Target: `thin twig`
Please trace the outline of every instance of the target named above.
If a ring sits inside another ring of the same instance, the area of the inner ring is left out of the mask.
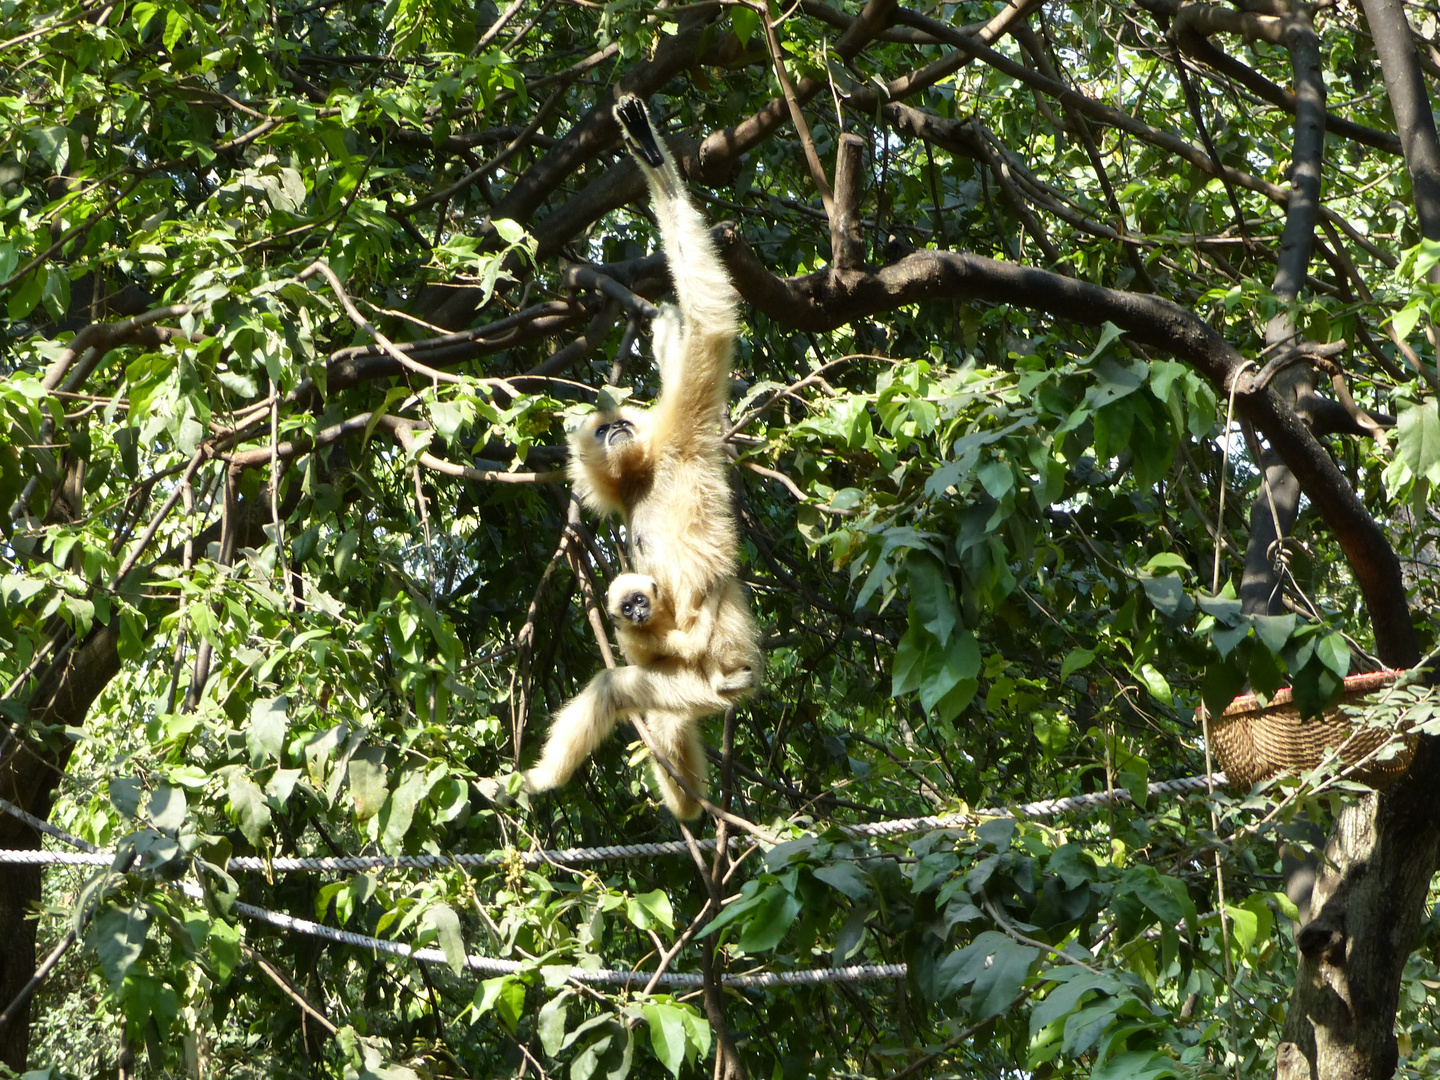
[[[245,955],[293,1001],[306,1013],[316,1020],[325,1030],[332,1037],[338,1034],[339,1028],[314,1006],[296,986],[266,957],[248,944],[243,944],[242,948]]]
[[[305,281],[317,273],[323,275],[352,321],[372,337],[385,352],[405,369],[435,381],[455,384],[464,382],[464,378],[431,368],[407,356],[361,314],[349,297],[339,279],[324,260],[316,260],[296,275],[298,280]]]
[[[751,7],[759,16],[760,21],[765,30],[766,40],[777,79],[802,145],[812,177],[825,209],[827,219],[833,216],[833,194],[814,144],[812,136],[798,100],[795,88],[784,65],[775,25],[770,19],[768,9],[764,4],[756,4]]]

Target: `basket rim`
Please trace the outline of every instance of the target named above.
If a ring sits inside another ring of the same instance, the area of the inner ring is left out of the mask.
[[[1281,687],[1263,706],[1255,693],[1238,695],[1220,715],[1219,720],[1292,703],[1292,687]],[[1344,681],[1343,694],[1367,693],[1393,684],[1406,673],[1404,669],[1383,669],[1378,671],[1368,672],[1347,676]]]

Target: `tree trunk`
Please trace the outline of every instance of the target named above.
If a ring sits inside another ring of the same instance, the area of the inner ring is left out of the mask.
[[[1341,815],[1326,848],[1326,866],[1312,896],[1313,919],[1297,934],[1300,962],[1277,1056],[1276,1080],[1389,1080],[1399,1062],[1394,1027],[1401,975],[1413,947],[1440,847],[1440,752],[1427,737],[1406,776],[1379,795],[1347,808]],[[1440,148],[1408,26],[1399,0],[1364,0],[1363,4],[1396,117],[1423,235],[1433,238],[1440,227]],[[1397,667],[1418,663],[1417,649],[1382,649],[1382,659]],[[1370,612],[1376,621],[1390,613]]]
[[[119,670],[117,617],[113,626],[97,627],[83,643],[66,654],[39,684],[31,698],[29,731],[80,726],[97,695]],[[0,876],[0,959],[0,1009],[16,999],[35,972],[36,921],[30,917],[41,898],[41,868],[37,866],[10,866]],[[0,794],[42,820],[48,816],[53,792],[59,784],[74,741],[61,735],[48,748],[12,736],[7,737],[0,765]],[[25,1071],[29,1039],[29,1003],[0,1034],[0,1062],[19,1073]],[[0,813],[0,848],[39,849],[41,836],[33,827],[9,814]]]

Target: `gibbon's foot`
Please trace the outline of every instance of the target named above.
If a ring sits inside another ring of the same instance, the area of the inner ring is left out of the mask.
[[[635,155],[646,164],[653,168],[660,168],[665,162],[657,142],[645,104],[639,97],[626,94],[619,99],[614,108],[614,114],[621,127],[625,141]]]
[[[633,626],[640,627],[646,625],[654,615],[658,599],[658,587],[653,578],[643,574],[627,573],[619,576],[612,582],[608,595],[608,606],[612,617],[624,620]]]
[[[722,672],[713,685],[714,691],[722,697],[733,700],[737,700],[754,689],[758,682],[758,678],[754,668],[748,665],[729,672]]]

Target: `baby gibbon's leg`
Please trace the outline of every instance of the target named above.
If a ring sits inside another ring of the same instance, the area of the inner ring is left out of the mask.
[[[643,721],[658,750],[695,791],[705,794],[707,765],[699,730],[699,721],[680,714],[653,712],[645,715]],[[698,816],[702,808],[674,779],[658,760],[652,760],[652,770],[667,808],[678,819],[691,820]]]

